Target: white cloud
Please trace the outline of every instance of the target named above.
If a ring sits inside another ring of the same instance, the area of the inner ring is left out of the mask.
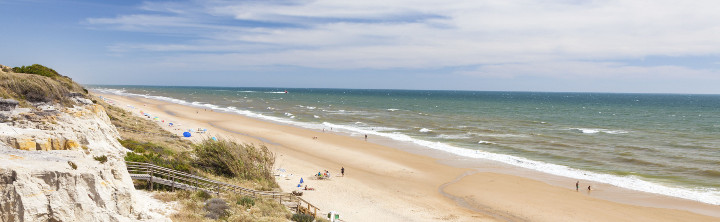
[[[200,61],[217,65],[242,66],[283,65],[339,69],[437,68],[465,66],[478,66],[483,67],[472,72],[499,76],[537,74],[535,75],[600,76],[627,74],[634,76],[670,75],[673,71],[699,76],[715,76],[718,72],[695,70],[691,67],[664,66],[656,67],[634,67],[617,63],[587,61],[617,61],[654,56],[711,56],[720,51],[720,15],[716,12],[720,5],[718,1],[520,1],[389,1],[385,0],[349,1],[251,1],[238,3],[218,1],[195,1],[187,3],[144,3],[141,7],[142,12],[113,18],[89,18],[88,24],[132,31],[180,33],[189,39],[165,44],[137,43],[119,43],[109,48],[129,53],[135,50],[163,52],[185,52],[166,56],[165,60]]]
[[[675,79],[680,79],[711,80],[720,81],[720,72],[716,70],[695,69],[684,67],[667,65],[647,67],[639,66],[635,66],[614,62],[587,62],[565,61],[554,61],[556,62],[536,63],[510,64],[503,64],[487,65],[473,70],[459,71],[457,73],[465,75],[483,77],[510,78],[514,78],[522,76],[536,76],[551,77],[557,79],[606,79],[629,80],[640,80],[649,78],[670,80]]]

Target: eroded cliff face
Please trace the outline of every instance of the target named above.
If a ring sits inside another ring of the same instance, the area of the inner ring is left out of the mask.
[[[130,177],[126,170],[123,158],[126,149],[120,145],[117,139],[119,135],[102,107],[82,97],[76,97],[78,104],[70,108],[39,104],[36,109],[20,108],[8,100],[0,111],[0,222],[21,221],[130,221],[147,220],[154,221],[167,219],[146,211],[133,195],[135,191]],[[93,157],[107,157],[107,161],[103,163]]]

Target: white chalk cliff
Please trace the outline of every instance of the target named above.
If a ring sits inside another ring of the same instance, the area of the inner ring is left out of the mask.
[[[79,105],[68,108],[55,105],[39,105],[39,109],[19,108],[14,100],[0,100],[0,222],[33,221],[160,221],[169,219],[147,211],[142,203],[138,203],[132,181],[125,167],[123,157],[127,151],[117,140],[119,134],[111,123],[103,107],[77,96],[76,101]],[[93,157],[107,157],[107,161],[103,163]]]

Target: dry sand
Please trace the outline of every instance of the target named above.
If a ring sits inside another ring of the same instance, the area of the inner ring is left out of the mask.
[[[613,189],[575,192],[573,179],[569,179],[570,187],[562,187],[518,176],[486,172],[443,164],[433,158],[408,152],[330,131],[325,132],[268,122],[234,114],[214,112],[200,108],[180,105],[162,101],[95,93],[114,100],[117,106],[127,109],[138,115],[140,110],[151,113],[167,121],[163,124],[166,129],[179,135],[186,129],[208,128],[208,133],[193,135],[193,140],[209,137],[232,138],[243,142],[267,145],[277,156],[275,169],[282,168],[285,172],[277,171],[277,180],[283,190],[287,192],[298,189],[297,184],[302,176],[306,186],[316,189],[312,191],[304,191],[304,198],[318,207],[325,213],[332,210],[340,213],[344,221],[573,221],[720,221],[715,213],[720,212],[720,207],[677,199],[648,195],[644,196],[650,202],[665,201],[668,206],[697,205],[695,212],[707,212],[715,217],[682,210],[630,205],[601,199],[594,196]],[[328,169],[332,176],[330,180],[315,180],[312,175]],[[182,126],[169,127],[167,122],[181,123]],[[345,177],[340,176],[340,167],[345,167]],[[126,105],[135,106],[135,110]]]

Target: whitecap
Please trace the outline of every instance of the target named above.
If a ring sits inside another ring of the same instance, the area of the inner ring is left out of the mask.
[[[457,134],[453,135],[441,134],[435,137],[438,137],[436,138],[449,139],[467,139],[472,138],[467,134],[463,134],[459,135]]]
[[[420,132],[431,132],[432,130],[425,128],[423,128],[418,131]]]

